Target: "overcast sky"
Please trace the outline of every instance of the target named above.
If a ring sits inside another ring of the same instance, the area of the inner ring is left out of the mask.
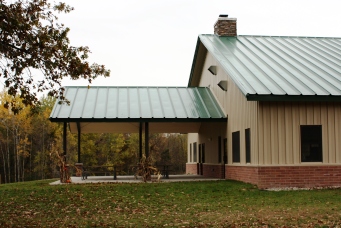
[[[88,46],[92,52],[89,62],[95,62],[104,65],[111,70],[111,76],[107,78],[98,78],[91,85],[112,86],[187,86],[189,76],[197,40],[199,34],[212,34],[214,24],[220,14],[227,14],[231,17],[237,18],[237,35],[303,36],[324,37],[341,37],[341,0],[287,0],[283,1],[271,0],[119,0],[101,0],[97,1],[89,0],[63,0],[68,4],[74,7],[74,11],[66,15],[59,15],[59,20],[71,29],[69,36],[73,46]],[[64,80],[62,85],[88,85],[87,81],[83,80],[72,81]]]

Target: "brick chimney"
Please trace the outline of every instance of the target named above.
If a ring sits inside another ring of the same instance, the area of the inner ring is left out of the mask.
[[[237,19],[235,18],[228,18],[228,15],[226,14],[221,14],[218,19],[214,26],[214,34],[220,36],[237,36],[237,25],[236,23]]]

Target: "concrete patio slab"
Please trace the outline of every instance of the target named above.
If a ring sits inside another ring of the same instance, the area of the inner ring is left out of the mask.
[[[143,182],[140,176],[137,180],[134,176],[117,176],[116,180],[113,179],[113,176],[89,176],[88,178],[84,180],[83,181],[81,177],[71,177],[71,183],[76,184],[98,183],[143,183]],[[169,175],[168,179],[161,177],[158,182],[158,177],[153,175],[151,181],[148,181],[148,183],[161,182],[174,182],[195,181],[214,181],[221,180],[223,179],[213,178],[206,178],[200,175]],[[50,183],[50,185],[55,185],[62,184],[59,180],[54,182]]]

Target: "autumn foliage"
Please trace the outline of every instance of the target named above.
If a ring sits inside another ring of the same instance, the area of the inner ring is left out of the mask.
[[[0,78],[3,78],[9,94],[13,96],[17,95],[22,99],[22,103],[26,105],[33,105],[37,104],[39,100],[36,96],[41,92],[46,91],[49,96],[58,97],[63,100],[64,99],[63,90],[61,83],[63,78],[71,78],[73,81],[80,78],[87,79],[90,84],[93,79],[99,76],[109,76],[111,72],[104,67],[106,66],[95,63],[91,64],[87,61],[90,52],[89,48],[85,46],[75,47],[70,45],[70,41],[68,37],[69,28],[58,22],[57,13],[67,13],[72,12],[73,8],[64,3],[52,4],[47,0],[20,0],[12,1],[0,0]],[[10,104],[13,112],[18,112],[19,108],[15,103],[4,103],[3,105],[8,108]]]
[[[58,177],[65,181],[69,179],[69,175],[76,175],[76,167],[73,165],[78,161],[77,152],[77,134],[67,133],[67,150],[66,157],[64,157],[63,144],[63,124],[50,122],[49,117],[55,102],[55,98],[49,97],[42,97],[39,104],[33,107],[23,104],[22,100],[19,96],[13,97],[5,91],[0,93],[0,103],[14,103],[21,109],[15,115],[11,108],[8,109],[0,105],[0,169],[1,183],[20,182],[29,180],[44,179]],[[90,133],[81,135],[81,162],[86,166],[98,166],[103,165],[110,166],[114,165],[122,167],[119,174],[126,174],[133,175],[132,167],[139,163],[139,139],[138,134],[94,134]],[[172,165],[174,173],[184,173],[187,156],[187,135],[173,134],[168,135],[160,134],[150,134],[150,161],[154,161],[149,165],[164,164]],[[63,173],[67,166],[67,173]]]

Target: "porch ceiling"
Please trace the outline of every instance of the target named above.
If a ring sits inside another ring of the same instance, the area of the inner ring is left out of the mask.
[[[112,122],[108,123],[102,122],[83,122],[79,124],[81,128],[81,133],[138,133],[140,124],[139,122],[128,122],[120,123]],[[201,122],[180,123],[172,122],[174,123],[166,122],[150,122],[149,125],[149,132],[152,133],[193,133],[198,132],[201,125]],[[71,133],[78,133],[77,123],[75,122],[70,122],[70,129]],[[144,124],[142,129],[144,132]]]

